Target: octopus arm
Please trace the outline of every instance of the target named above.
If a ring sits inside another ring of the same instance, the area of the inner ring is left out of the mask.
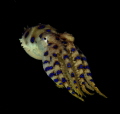
[[[20,38],[21,45],[26,52],[27,54],[36,59],[41,60],[42,60],[43,66],[43,68],[46,73],[54,82],[58,88],[66,88],[68,91],[70,93],[77,98],[83,101],[85,100],[82,97],[86,95],[84,93],[91,95],[93,95],[93,93],[90,93],[87,89],[94,91],[94,90],[99,94],[106,98],[107,98],[104,94],[100,92],[100,90],[96,87],[94,82],[93,81],[91,74],[85,55],[80,51],[80,52],[74,44],[74,42],[75,38],[70,34],[66,32],[64,33],[58,33],[54,28],[49,25],[45,25],[41,24],[38,25],[30,28],[26,28],[24,33],[21,39]]]
[[[84,74],[85,80],[88,82],[86,83],[87,85],[85,86],[91,90],[94,90],[99,94],[104,97],[107,98],[107,96],[102,93],[98,88],[97,86],[96,88],[96,86],[91,75],[91,73],[87,60],[86,56],[81,52],[83,51],[80,51],[80,55],[82,59],[84,70]]]

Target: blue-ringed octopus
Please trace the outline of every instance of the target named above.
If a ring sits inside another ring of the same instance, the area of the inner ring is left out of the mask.
[[[55,28],[51,27],[50,25],[38,24],[39,25],[28,28],[25,28],[24,35],[23,33],[22,38],[19,39],[21,43],[21,45],[28,55],[38,60],[42,60],[43,68],[44,70],[47,74],[55,83],[58,88],[66,88],[72,95],[81,100],[84,101],[83,96],[85,96],[84,92],[85,93],[91,95],[95,94],[90,92],[87,89],[94,91],[95,91],[100,95],[106,98],[107,98],[104,94],[100,92],[100,91],[96,86],[92,78],[91,73],[86,57],[82,52],[83,51],[78,50],[74,44],[74,42],[75,38],[70,34],[66,32],[62,33],[58,33]]]

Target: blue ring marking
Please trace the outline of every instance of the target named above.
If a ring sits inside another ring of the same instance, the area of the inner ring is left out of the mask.
[[[76,68],[81,69],[83,68],[83,65],[81,64]]]
[[[69,58],[68,55],[64,55],[64,59]]]
[[[75,94],[75,92],[72,92],[72,94]]]
[[[47,67],[43,70],[48,71],[49,69],[49,67]]]
[[[57,38],[56,36],[56,40],[59,40],[58,36]]]
[[[67,42],[66,41],[62,41],[63,44],[67,44]]]
[[[56,49],[59,47],[56,45],[54,45],[53,48]]]
[[[53,69],[53,67],[51,66],[48,68]]]
[[[90,69],[89,66],[84,66],[84,69]]]
[[[49,29],[45,30],[48,32],[51,32],[51,30]]]
[[[85,82],[82,82],[82,84],[85,84]]]
[[[57,61],[55,61],[54,65],[58,65],[61,64]]]
[[[74,80],[74,83],[76,83],[76,80]]]
[[[53,77],[55,74],[56,73],[51,73],[50,72],[49,77]]]
[[[52,66],[48,66],[50,67],[46,67],[45,70],[46,71],[51,70],[49,69],[53,69],[53,67]]]
[[[85,57],[80,58],[83,60],[87,60],[87,58]]]
[[[92,78],[90,81],[94,82],[94,80]]]
[[[84,78],[84,74],[82,74],[78,77],[83,78]]]
[[[53,56],[56,57],[57,57],[57,54],[53,53]]]
[[[67,67],[70,68],[71,66],[70,62],[69,64],[68,62]]]
[[[44,54],[44,56],[47,56],[48,55],[48,51],[47,50]]]
[[[43,64],[48,63],[50,62],[46,60],[43,62]]]
[[[74,60],[78,59],[82,59],[80,58],[82,57],[78,56],[77,57],[76,56]]]
[[[68,90],[72,89],[70,88],[72,87],[67,87]]]
[[[87,75],[91,76],[92,74],[91,73],[87,73]]]
[[[71,52],[74,52],[75,50],[75,48],[71,48]]]
[[[62,85],[62,83],[59,83],[59,85]]]
[[[52,45],[52,43],[48,43],[48,46]]]
[[[44,34],[40,34],[39,37],[42,38],[42,35]]]
[[[58,79],[54,79],[54,82],[58,82],[59,80]]]
[[[25,34],[25,38],[28,36],[29,32],[26,32]]]
[[[33,37],[29,40],[33,43],[35,39],[34,37]]]
[[[74,77],[74,73],[71,73],[71,77]]]
[[[46,28],[45,27],[45,25],[41,25],[37,28],[40,29]]]
[[[64,78],[62,78],[62,82],[65,82],[68,81]]]
[[[62,73],[62,72],[63,71],[59,70],[55,73],[58,75]]]

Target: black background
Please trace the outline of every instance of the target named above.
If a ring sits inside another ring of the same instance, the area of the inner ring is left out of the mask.
[[[112,3],[93,3],[85,2],[87,3],[75,2],[62,2],[56,1],[57,2],[44,1],[46,2],[26,1],[10,0],[5,2],[1,11],[1,17],[0,22],[1,28],[1,66],[0,89],[0,111],[3,112],[9,111],[7,112],[15,111],[16,113],[24,110],[28,112],[35,111],[39,113],[46,113],[47,111],[50,113],[71,113],[69,112],[78,113],[87,113],[108,112],[113,110],[114,103],[114,88],[117,86],[112,83],[115,81],[113,77],[113,69],[112,63],[113,57],[114,52],[112,44],[113,38],[113,33],[115,17]],[[85,102],[83,102],[69,94],[66,89],[60,89],[56,87],[54,83],[46,74],[43,70],[42,66],[42,62],[34,59],[27,55],[20,45],[20,43],[18,39],[22,37],[23,28],[28,25],[29,27],[39,24],[37,23],[49,24],[58,30],[58,32],[67,32],[72,34],[75,38],[75,44],[83,51],[87,58],[92,72],[92,76],[97,86],[109,99],[106,99],[96,94],[93,96],[86,95]]]

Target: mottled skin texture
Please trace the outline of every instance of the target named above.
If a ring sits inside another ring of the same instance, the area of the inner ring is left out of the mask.
[[[39,60],[42,60],[43,66],[44,69],[48,76],[55,82],[57,87],[62,88],[67,88],[68,91],[74,96],[83,101],[85,100],[81,97],[85,96],[84,93],[91,95],[93,95],[93,93],[91,93],[86,89],[89,89],[93,91],[95,90],[96,92],[106,98],[107,98],[104,94],[99,91],[99,90],[95,85],[91,76],[91,73],[85,56],[80,50],[80,53],[79,53],[74,44],[74,38],[71,34],[65,33],[57,33],[55,29],[49,25],[45,25],[39,24],[39,25],[29,28],[25,29],[25,32],[20,40],[22,46],[27,53],[32,57]]]

